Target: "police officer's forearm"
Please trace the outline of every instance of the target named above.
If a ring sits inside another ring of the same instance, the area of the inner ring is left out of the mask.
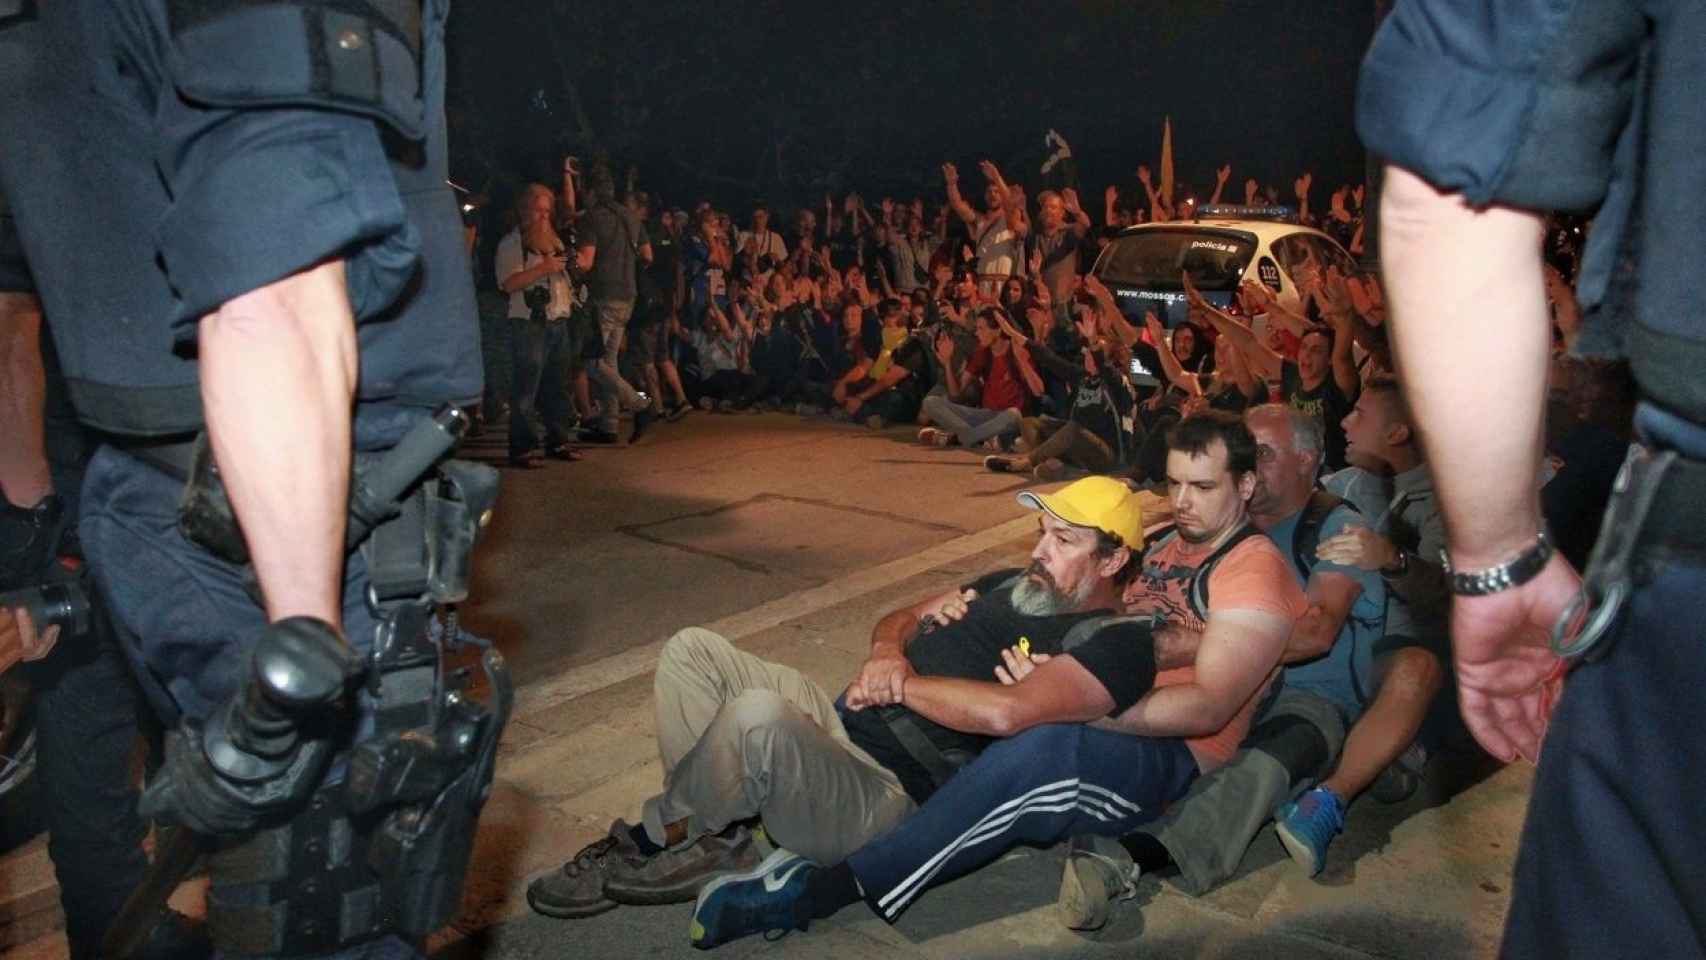
[[[1380,240],[1391,307],[1391,328],[1400,378],[1415,414],[1444,512],[1454,564],[1474,569],[1504,562],[1532,544],[1540,525],[1539,497],[1533,478],[1539,474],[1550,336],[1541,272],[1542,221],[1536,214],[1500,207],[1472,210],[1459,195],[1442,194],[1407,170],[1389,166],[1382,198]]]
[[[202,392],[210,438],[226,486],[242,526],[271,620],[310,615],[338,626],[351,458],[351,406],[357,367],[357,345],[342,260],[329,261],[240,296],[201,320],[199,337]]]
[[[31,293],[0,293],[0,493],[17,506],[32,506],[52,492],[52,482],[44,444],[45,377],[40,346],[41,311],[38,299]]]

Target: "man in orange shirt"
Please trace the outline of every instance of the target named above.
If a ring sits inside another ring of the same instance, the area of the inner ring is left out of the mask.
[[[1277,670],[1294,623],[1308,606],[1289,563],[1249,521],[1248,504],[1256,486],[1256,442],[1241,418],[1212,410],[1182,420],[1170,436],[1167,473],[1176,529],[1145,555],[1140,573],[1124,596],[1129,613],[1164,621],[1170,628],[1154,632],[1158,674],[1154,689],[1125,711],[1099,721],[1038,726],[992,745],[940,787],[913,815],[839,864],[821,867],[781,849],[751,871],[714,880],[701,890],[689,934],[695,946],[710,947],[751,933],[798,928],[863,898],[885,921],[893,922],[924,890],[988,864],[1019,843],[1046,844],[1086,833],[1117,836],[1157,816],[1165,804],[1183,795],[1198,773],[1223,763],[1234,754]],[[1039,657],[1009,657],[1002,679],[1023,685]]]

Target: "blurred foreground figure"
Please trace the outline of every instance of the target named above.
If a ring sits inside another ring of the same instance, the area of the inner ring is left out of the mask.
[[[445,184],[443,2],[228,4],[168,0],[0,4],[0,177],[79,419],[108,440],[88,464],[78,525],[99,588],[150,699],[170,727],[164,766],[142,795],[142,814],[189,828],[209,854],[209,930],[225,956],[409,957],[454,911],[510,696],[501,658],[487,654],[492,709],[461,695],[462,676],[440,669],[441,649],[465,639],[443,608],[466,596],[469,550],[497,492],[491,469],[444,459],[481,391],[477,326],[458,209]],[[187,868],[184,841],[161,858]]]
[[[1379,225],[1399,368],[1429,451],[1448,528],[1455,657],[1465,719],[1482,744],[1499,758],[1539,758],[1503,950],[1510,957],[1706,956],[1706,839],[1695,817],[1706,781],[1706,744],[1695,734],[1706,721],[1706,648],[1698,632],[1706,593],[1706,326],[1699,313],[1706,287],[1692,246],[1706,218],[1700,159],[1706,147],[1706,101],[1699,96],[1706,8],[1699,3],[1536,0],[1500,4],[1496,14],[1477,0],[1399,3],[1381,29],[1363,67],[1357,121],[1368,148],[1390,160]],[[1537,490],[1550,333],[1542,271],[1543,210],[1599,208],[1576,291],[1587,313],[1579,349],[1627,356],[1641,394],[1636,433],[1596,546],[1581,579],[1555,551],[1542,525]]]

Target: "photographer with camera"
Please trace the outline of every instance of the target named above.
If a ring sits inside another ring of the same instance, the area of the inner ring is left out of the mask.
[[[777,267],[787,259],[787,248],[780,234],[771,229],[769,223],[769,212],[763,201],[754,205],[751,230],[739,231],[735,252],[737,261],[744,264],[744,270],[751,286],[759,291],[767,289],[770,276]]]
[[[574,315],[586,292],[571,280],[567,248],[554,226],[557,199],[547,186],[533,182],[521,189],[517,204],[518,225],[497,244],[495,270],[501,290],[508,294],[513,367],[509,445],[509,465],[523,469],[534,467],[533,453],[541,444],[532,422],[536,411],[543,426],[543,453],[553,459],[574,460],[579,458],[569,445],[572,430],[567,377],[583,352],[587,333]],[[590,264],[577,262],[572,266],[580,273]]]
[[[5,715],[19,720],[0,729],[0,753],[27,764],[28,738],[33,725],[35,775],[41,796],[52,799],[43,808],[72,960],[94,960],[102,934],[148,866],[141,844],[146,829],[139,815],[129,759],[138,731],[138,696],[107,619],[83,572],[74,530],[75,497],[91,447],[76,424],[49,338],[41,335],[41,308],[20,251],[7,244],[0,258],[0,368],[0,673],[12,672],[0,686]],[[194,958],[209,953],[180,914],[159,913],[151,935],[135,955],[144,958]],[[23,787],[27,772],[8,773],[0,789],[8,794]],[[11,237],[10,218],[1,212],[0,235]]]

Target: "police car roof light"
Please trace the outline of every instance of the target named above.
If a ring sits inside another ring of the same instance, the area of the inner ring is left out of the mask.
[[[1281,222],[1297,222],[1297,212],[1295,208],[1284,205],[1274,205],[1252,206],[1227,204],[1203,205],[1196,210],[1196,219],[1262,220]]]

